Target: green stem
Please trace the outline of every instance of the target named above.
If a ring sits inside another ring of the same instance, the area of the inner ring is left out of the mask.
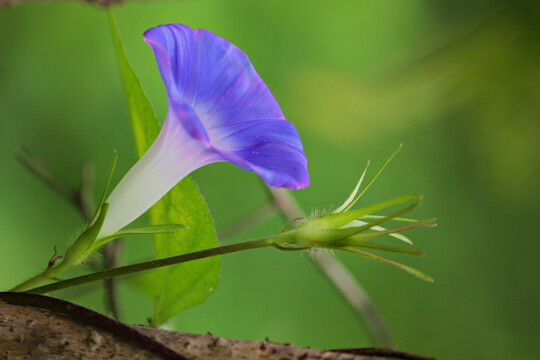
[[[103,271],[62,281],[28,290],[27,292],[37,294],[45,294],[54,291],[92,282],[125,275],[157,268],[215,256],[247,250],[268,247],[275,245],[277,237],[286,238],[283,236],[276,236],[267,238],[213,248],[191,253],[155,260],[130,265]],[[33,278],[18,287],[28,283],[31,285],[44,280],[44,277],[30,283]],[[17,291],[16,288],[11,291]]]
[[[65,270],[71,266],[66,261],[62,261],[58,266],[54,267],[47,268],[46,270],[39,274],[27,280],[13,288],[9,291],[15,292],[19,292],[33,287],[40,283],[51,279],[55,277]]]

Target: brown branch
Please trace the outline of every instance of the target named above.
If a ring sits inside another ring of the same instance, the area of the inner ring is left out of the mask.
[[[408,359],[427,360],[419,356],[383,349],[359,349],[340,351],[323,351],[273,343],[238,340],[218,337],[212,334],[202,335],[168,331],[140,326],[128,326],[89,310],[61,300],[40,296],[18,293],[0,293],[0,298],[12,302],[27,305],[16,305],[0,301],[0,358],[13,360],[26,359],[97,359],[105,358],[113,360],[180,359],[193,359],[202,360],[213,359],[226,360],[259,359],[276,360],[281,359],[316,360],[373,360]],[[46,307],[51,311],[40,310],[32,306]]]
[[[422,356],[418,355],[389,349],[371,348],[360,348],[354,349],[345,349],[333,350],[339,352],[353,354],[357,354],[369,356],[373,356],[379,358],[387,358],[405,360],[436,360],[435,358]]]
[[[13,305],[31,306],[51,311],[56,316],[65,316],[75,321],[78,326],[88,326],[94,329],[104,331],[138,348],[143,349],[155,354],[160,358],[164,359],[179,360],[187,360],[187,359],[161,343],[131,327],[93,311],[69,302],[45,296],[32,294],[11,292],[0,293],[0,300],[6,301],[7,305],[0,302],[0,306]],[[65,349],[71,342],[67,339],[61,338],[59,343],[57,338],[53,336],[53,343],[61,347],[61,352],[64,353]],[[39,358],[49,358],[56,352],[51,352],[52,349],[48,349],[39,356],[32,354],[32,357]],[[59,323],[57,320],[55,324],[48,323],[48,326],[40,327],[40,332],[51,333],[51,327],[56,327]],[[4,319],[0,319],[0,326],[3,326],[2,321],[6,321],[5,316],[9,314],[9,308],[5,311],[1,311],[4,315]],[[25,323],[26,327],[30,329],[33,322],[27,319]],[[36,344],[28,344],[32,346],[28,350],[33,353]],[[20,321],[20,311],[18,311],[16,320]],[[34,320],[39,319],[39,317],[32,317],[28,319]],[[12,324],[8,329],[12,331]],[[71,334],[71,332],[67,332],[64,334]],[[20,333],[20,338],[23,338]]]

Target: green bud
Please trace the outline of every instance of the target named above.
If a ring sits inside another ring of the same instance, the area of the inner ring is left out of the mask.
[[[417,220],[399,217],[415,209],[421,202],[423,196],[414,194],[403,196],[355,210],[350,210],[371,185],[397,152],[401,149],[400,145],[365,186],[361,189],[368,167],[368,163],[354,189],[345,202],[333,211],[299,222],[294,230],[284,231],[272,240],[275,247],[281,250],[305,250],[321,248],[347,251],[395,266],[427,281],[433,281],[433,279],[420,271],[398,262],[364,251],[366,249],[417,256],[423,256],[423,252],[413,249],[378,244],[370,241],[385,236],[391,236],[412,245],[411,241],[399,232],[420,228],[434,226],[436,219],[429,219]],[[382,210],[402,204],[406,204],[398,210],[386,216],[373,214]],[[385,228],[380,225],[390,221],[405,222],[405,224],[391,228]]]

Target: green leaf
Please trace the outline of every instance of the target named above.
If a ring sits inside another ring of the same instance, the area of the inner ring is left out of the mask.
[[[150,223],[154,225],[165,224],[182,224],[188,228],[171,234],[153,236],[154,252],[157,259],[219,246],[211,217],[205,202],[197,187],[190,178],[186,177],[149,210]],[[154,317],[152,323],[156,326],[162,324],[178,313],[188,308],[201,304],[215,289],[219,280],[220,264],[219,256],[164,268],[151,272],[152,279],[147,279],[145,286],[154,298]],[[138,157],[141,157],[154,141],[160,131],[160,127],[153,110],[143,90],[139,81],[127,60],[111,12],[109,12],[110,25],[115,45],[118,62],[128,106]]]

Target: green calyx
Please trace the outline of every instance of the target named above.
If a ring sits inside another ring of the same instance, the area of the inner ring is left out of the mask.
[[[186,227],[179,224],[167,224],[121,230],[112,235],[100,238],[98,236],[105,220],[109,204],[105,202],[107,192],[110,184],[117,159],[117,154],[115,150],[112,166],[107,179],[106,185],[95,213],[83,232],[71,245],[67,250],[62,261],[56,264],[56,261],[50,263],[48,268],[43,272],[12,289],[15,291],[21,291],[47,280],[53,279],[58,275],[70,267],[82,263],[95,251],[112,240],[129,235],[142,234],[165,234],[174,232],[179,229]],[[56,256],[57,261],[62,257]]]
[[[67,250],[64,259],[65,262],[71,265],[77,265],[86,259],[95,249],[94,245],[107,213],[108,207],[108,203],[103,203],[96,213],[96,217],[94,222],[90,224],[87,228],[75,241]]]

